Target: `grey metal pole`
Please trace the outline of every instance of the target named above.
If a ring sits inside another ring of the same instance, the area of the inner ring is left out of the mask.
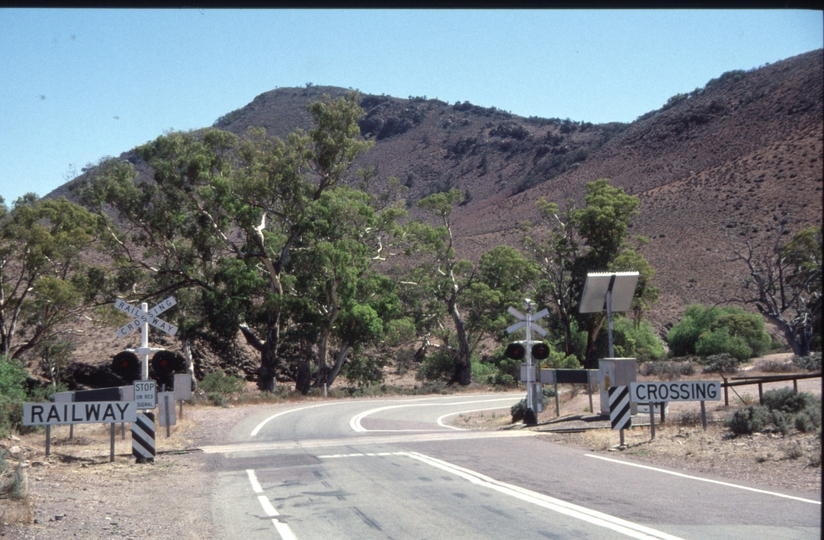
[[[610,358],[614,358],[613,337],[613,328],[612,305],[611,282],[606,294],[607,315],[608,319],[608,350]]]
[[[701,400],[700,402],[702,427],[705,432],[707,428],[707,421],[706,414],[705,401]]]
[[[556,416],[556,417],[560,417],[559,410],[559,396],[557,378],[557,372],[556,370],[555,377],[555,381],[554,386],[555,394]]]
[[[650,417],[651,440],[655,438],[655,423],[654,419],[655,415],[654,410],[654,403],[650,402],[649,401],[648,405]]]
[[[116,427],[113,421],[110,425],[110,462],[114,462],[115,454],[115,435]]]
[[[50,456],[51,431],[50,425],[46,425],[46,445],[45,452],[46,458]]]
[[[592,388],[592,384],[590,380],[589,382],[589,375],[588,377],[588,384],[587,382],[588,388],[589,399],[590,413],[593,414],[594,412],[593,405]]]
[[[166,434],[167,438],[170,437],[170,415],[169,402],[169,398],[168,394],[164,393],[164,403],[165,407],[164,408],[165,416],[166,430]]]

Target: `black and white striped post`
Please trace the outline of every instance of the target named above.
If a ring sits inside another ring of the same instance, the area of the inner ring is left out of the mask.
[[[132,425],[132,443],[133,455],[136,459],[136,463],[145,463],[149,462],[154,463],[156,452],[154,412],[138,412],[136,421]]]
[[[631,408],[629,386],[623,386],[612,387],[608,388],[611,426],[612,430],[620,430],[620,447],[625,445],[623,429],[631,427]]]

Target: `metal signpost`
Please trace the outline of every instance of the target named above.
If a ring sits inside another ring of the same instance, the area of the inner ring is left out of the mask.
[[[523,314],[513,307],[509,307],[507,311],[521,321],[512,325],[506,329],[507,333],[511,334],[523,328],[526,330],[526,339],[525,343],[526,347],[527,379],[527,408],[533,414],[540,409],[536,403],[536,391],[535,371],[533,367],[531,348],[533,343],[532,338],[531,331],[534,330],[542,336],[546,335],[547,331],[533,322],[548,315],[548,309],[544,309],[537,313],[533,313],[536,304],[529,299],[525,299],[524,304],[526,314]],[[542,396],[537,398],[541,400]]]

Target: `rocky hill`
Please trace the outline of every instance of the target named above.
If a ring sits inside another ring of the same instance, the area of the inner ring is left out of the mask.
[[[824,55],[820,49],[753,70],[722,73],[703,88],[673,97],[661,109],[649,112],[630,124],[595,124],[567,119],[523,118],[495,108],[483,108],[464,101],[452,104],[423,96],[404,99],[382,95],[362,95],[361,104],[366,113],[360,122],[362,136],[375,142],[375,147],[356,162],[356,168],[374,166],[381,181],[397,176],[408,189],[408,205],[429,194],[454,187],[464,192],[467,202],[454,213],[460,255],[471,258],[500,243],[518,245],[522,235],[518,225],[525,220],[539,223],[535,202],[541,196],[560,203],[570,197],[581,204],[586,182],[605,177],[643,201],[632,232],[651,240],[642,250],[658,273],[654,284],[661,289],[661,301],[649,315],[660,329],[676,320],[684,305],[696,302],[715,304],[734,292],[738,267],[727,262],[731,247],[725,234],[737,234],[740,225],[756,225],[764,235],[784,213],[792,231],[822,221],[822,141],[824,137]],[[214,126],[240,134],[252,126],[264,126],[270,134],[284,137],[296,128],[310,128],[310,117],[304,106],[325,94],[335,98],[350,91],[342,88],[309,85],[303,88],[281,88],[259,95],[249,104],[218,119]],[[133,153],[126,156],[148,175],[145,167]],[[68,195],[67,184],[47,196]]]

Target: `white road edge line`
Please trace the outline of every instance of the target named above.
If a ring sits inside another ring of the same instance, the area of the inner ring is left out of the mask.
[[[272,521],[275,528],[283,540],[297,540],[296,536],[288,524],[280,521],[277,517],[279,514],[273,506],[266,495],[264,494],[257,497],[264,511],[268,517],[273,517]],[[263,489],[257,479],[254,470],[248,468],[246,471],[254,492],[257,493],[263,493]]]
[[[641,468],[681,477],[720,485],[784,498],[808,503],[822,505],[821,501],[814,500],[758,489],[726,482],[693,476],[685,474],[653,467],[604,457],[592,454],[585,454],[585,456],[625,465]]]
[[[544,508],[599,526],[606,528],[633,538],[645,540],[683,540],[676,536],[590,509],[547,496],[521,487],[501,482],[477,472],[416,452],[394,452],[387,455],[405,456],[461,477],[474,484],[492,489],[501,493]],[[368,456],[369,454],[316,456],[320,458],[335,458]]]
[[[323,403],[304,407],[300,407],[292,409],[287,410],[274,415],[264,420],[254,428],[250,435],[252,437],[256,436],[259,431],[270,421],[280,416],[290,413],[312,408],[342,403],[343,402],[333,402],[331,403]]]
[[[374,413],[386,410],[407,407],[440,406],[444,406],[461,405],[479,403],[488,403],[498,401],[510,401],[519,398],[513,397],[502,398],[487,400],[481,400],[446,403],[439,402],[433,403],[411,403],[381,407],[361,412],[350,419],[350,428],[356,432],[360,432],[379,431],[377,430],[368,430],[361,425],[361,420],[366,417]],[[388,430],[380,430],[383,431],[390,431]]]
[[[443,427],[452,429],[457,430],[466,431],[469,429],[448,425],[443,423],[443,419],[451,416],[458,415],[466,413],[477,412],[491,410],[495,410],[504,409],[507,407],[490,407],[488,408],[476,409],[454,412],[443,415],[437,419],[437,424]]]
[[[324,403],[303,407],[299,407],[281,412],[265,419],[259,424],[254,428],[250,435],[252,437],[256,436],[261,429],[270,421],[280,416],[290,413],[327,405],[342,404],[347,402],[343,401],[340,401],[338,402]],[[421,398],[415,401],[434,399],[436,398]]]

